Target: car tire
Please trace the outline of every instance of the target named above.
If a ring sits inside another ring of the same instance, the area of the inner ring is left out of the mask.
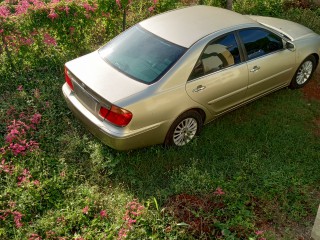
[[[190,110],[182,114],[174,121],[169,130],[166,137],[165,141],[165,145],[168,146],[179,146],[177,147],[183,146],[190,142],[196,135],[198,135],[203,125],[203,120],[201,116],[198,112],[194,110]]]
[[[314,56],[311,55],[305,59],[300,65],[293,78],[291,82],[289,87],[292,89],[297,89],[302,87],[308,83],[311,78],[314,71],[316,67],[316,60]]]

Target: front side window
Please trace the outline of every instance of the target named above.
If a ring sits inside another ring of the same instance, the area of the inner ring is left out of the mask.
[[[197,78],[214,72],[241,62],[240,55],[237,42],[233,33],[226,35],[217,39],[213,41],[208,45],[207,45],[199,59],[196,64],[190,78],[191,79]]]
[[[283,49],[283,43],[282,38],[275,34],[266,30],[262,29],[248,29],[244,30],[238,31],[241,39],[244,44],[247,55],[248,60],[250,60],[270,53]]]
[[[178,59],[183,55],[186,50],[186,48],[177,45],[158,37],[138,26],[134,26],[100,49],[99,53],[101,57],[119,71],[141,82],[148,84],[156,81],[163,76]]]

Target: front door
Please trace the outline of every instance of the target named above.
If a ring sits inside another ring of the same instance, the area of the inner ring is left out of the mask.
[[[242,102],[245,99],[248,82],[248,69],[246,64],[241,59],[237,41],[233,33],[229,33],[212,41],[207,45],[196,64],[189,80],[186,85],[186,90],[189,96],[195,101],[201,104],[210,110],[215,116]]]
[[[247,62],[249,73],[249,81],[247,94],[247,98],[249,99],[285,85],[291,80],[295,58],[295,52],[293,52],[284,48],[284,43],[281,37],[267,30],[258,28],[252,28],[239,31],[239,36],[245,47],[247,58]]]

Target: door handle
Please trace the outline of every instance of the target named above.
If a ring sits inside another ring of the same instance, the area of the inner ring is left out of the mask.
[[[249,71],[251,72],[255,72],[260,70],[260,66],[255,66]]]
[[[203,91],[206,87],[207,86],[199,85],[194,89],[193,88],[193,92],[196,92],[194,93],[198,92]]]

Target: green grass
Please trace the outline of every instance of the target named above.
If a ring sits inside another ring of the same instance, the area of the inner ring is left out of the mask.
[[[56,239],[60,237],[94,239],[115,239],[121,230],[129,228],[124,217],[128,216],[137,221],[128,233],[128,239],[214,239],[220,237],[224,239],[260,239],[254,231],[263,230],[263,237],[270,239],[292,239],[309,236],[319,202],[320,190],[320,143],[314,120],[320,118],[320,101],[304,99],[301,90],[282,89],[225,115],[206,125],[200,135],[187,146],[179,148],[165,148],[157,146],[126,152],[118,152],[104,145],[89,133],[71,113],[64,102],[61,90],[64,80],[62,66],[67,54],[58,55],[49,66],[50,58],[36,66],[37,61],[33,59],[33,69],[23,68],[11,71],[0,65],[0,135],[7,136],[7,126],[23,112],[28,116],[38,113],[42,115],[40,123],[29,137],[39,142],[39,149],[24,156],[8,153],[0,155],[0,159],[5,158],[7,164],[10,160],[15,167],[11,175],[0,169],[0,217],[6,210],[22,212],[23,227],[17,228],[12,214],[0,221],[0,239],[27,239],[36,233],[44,239]],[[134,217],[126,205],[135,199],[144,206],[143,212]],[[18,178],[26,168],[31,172],[30,182],[17,186]],[[194,200],[187,203],[175,202],[176,196],[183,196]],[[286,18],[299,20],[299,13],[287,12]],[[0,147],[8,146],[3,136],[0,141]],[[215,192],[219,186],[225,195],[218,196]],[[101,210],[106,210],[107,217],[100,217]],[[34,180],[40,180],[40,185],[32,184]],[[209,231],[198,229],[207,225]],[[17,91],[19,85],[23,85],[23,91]],[[190,214],[182,217],[181,212]],[[8,115],[8,109],[15,109]],[[83,212],[88,205],[88,213]]]
[[[164,216],[155,209],[152,198],[156,199],[161,208],[166,205],[171,197],[182,193],[206,198],[214,192],[217,187],[221,187],[226,194],[222,196],[225,206],[222,210],[214,209],[210,212],[200,213],[210,219],[219,216],[220,229],[229,229],[236,237],[245,237],[252,236],[255,230],[272,226],[271,239],[277,239],[278,229],[286,227],[290,230],[284,235],[292,238],[294,231],[291,226],[298,224],[308,233],[318,203],[320,175],[318,171],[320,167],[319,139],[314,133],[315,127],[312,120],[320,116],[320,103],[316,101],[306,101],[299,90],[295,91],[283,89],[221,117],[205,126],[199,137],[186,147],[169,149],[157,146],[126,152],[117,152],[102,144],[85,129],[73,116],[65,105],[60,88],[63,83],[62,73],[54,71],[45,73],[34,73],[25,78],[21,76],[19,80],[8,84],[2,100],[1,119],[12,120],[12,116],[6,116],[5,112],[12,106],[18,107],[19,112],[32,108],[41,112],[42,118],[38,131],[34,137],[40,144],[40,150],[25,157],[14,157],[12,161],[21,169],[28,168],[34,178],[41,181],[41,189],[29,189],[24,195],[15,185],[15,179],[8,180],[6,175],[2,173],[2,207],[9,198],[21,203],[21,212],[28,212],[27,217],[35,224],[25,228],[27,233],[33,231],[43,234],[53,228],[57,234],[71,237],[75,227],[80,228],[87,224],[91,227],[90,231],[95,231],[95,224],[89,219],[83,219],[81,209],[88,204],[97,207],[93,202],[100,202],[101,208],[106,208],[110,217],[107,229],[115,236],[121,223],[125,205],[130,199],[137,198],[143,203],[152,202],[147,215],[147,226],[154,221],[162,221],[161,228],[171,224],[177,228],[182,228],[182,233],[177,230],[176,236],[188,236],[185,227],[177,227],[176,223],[183,220]],[[62,227],[55,226],[54,222],[64,211],[71,224]],[[40,100],[33,97],[33,90],[37,86],[40,90]],[[42,111],[43,101],[48,101],[50,106]],[[16,91],[17,85],[23,85],[25,90],[21,92]],[[148,236],[134,231],[133,236]],[[20,232],[15,238],[23,237],[26,232]],[[90,239],[95,234],[87,233],[86,237]],[[5,134],[5,122],[0,127]],[[143,225],[136,228],[139,230],[148,228]],[[61,177],[61,172],[65,172],[66,177]],[[2,236],[13,236],[7,232]],[[85,230],[79,229],[82,234]]]

